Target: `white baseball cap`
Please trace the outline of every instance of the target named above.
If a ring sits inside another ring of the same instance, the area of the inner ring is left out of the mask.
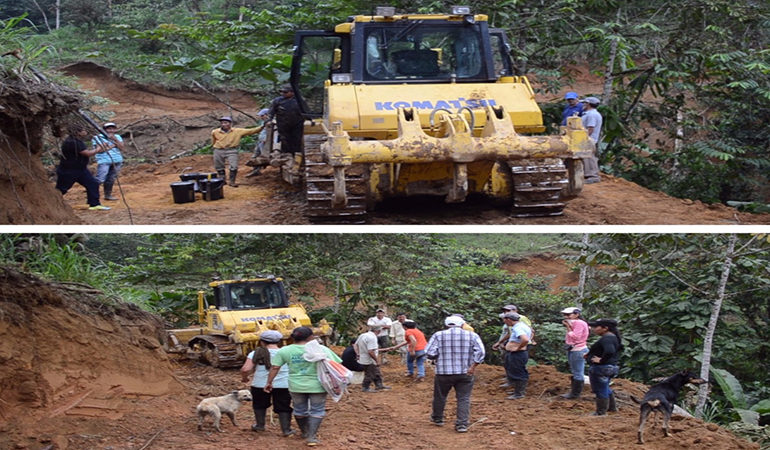
[[[461,317],[454,315],[450,316],[448,316],[445,320],[445,326],[455,326],[460,327],[466,322]]]

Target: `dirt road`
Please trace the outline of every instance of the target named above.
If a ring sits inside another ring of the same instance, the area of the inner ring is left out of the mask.
[[[111,211],[88,211],[84,191],[76,186],[64,199],[85,224],[134,224],[139,225],[212,224],[235,225],[264,224],[310,224],[303,213],[305,205],[301,191],[281,181],[278,168],[268,168],[255,178],[241,178],[238,188],[224,187],[224,199],[205,202],[199,193],[195,202],[174,204],[170,184],[180,180],[179,176],[186,168],[188,172],[208,172],[212,170],[211,156],[198,155],[155,165],[148,164],[130,165],[124,168],[120,181],[125,201],[103,202],[112,207]],[[369,223],[377,225],[390,224],[426,225],[435,224],[559,225],[617,225],[700,224],[717,225],[770,223],[770,214],[756,215],[741,213],[722,205],[710,205],[669,197],[615,177],[605,176],[603,182],[586,186],[582,195],[569,202],[562,216],[534,218],[513,218],[506,208],[495,207],[481,198],[458,204],[446,205],[440,198],[387,202],[370,213]],[[249,169],[244,163],[238,172],[247,174]],[[249,158],[241,155],[242,164]]]
[[[209,424],[199,432],[194,408],[203,397],[216,396],[247,387],[236,370],[221,370],[166,355],[161,348],[162,323],[158,319],[132,305],[122,303],[106,304],[93,298],[84,285],[50,283],[6,268],[0,268],[0,291],[7,294],[0,307],[0,449],[93,449],[130,450],[163,449],[292,449],[305,446],[298,437],[282,438],[275,415],[263,434],[250,431],[253,415],[248,404],[237,412],[238,426],[223,420],[223,433],[214,432]],[[403,376],[404,369],[396,355],[383,367],[385,381],[393,390],[372,394],[362,392],[355,384],[339,403],[327,402],[327,416],[320,430],[321,448],[402,449],[549,449],[582,448],[626,449],[635,447],[638,407],[628,400],[630,395],[640,396],[645,386],[618,378],[613,385],[622,411],[599,419],[588,414],[595,408],[589,392],[581,400],[567,401],[558,397],[568,389],[568,374],[557,372],[552,366],[531,366],[527,398],[511,401],[500,387],[503,367],[482,364],[478,370],[471,403],[471,427],[467,434],[456,433],[452,427],[456,403],[450,395],[446,411],[447,426],[438,427],[429,423],[434,373],[429,365],[425,382],[419,383]],[[671,421],[672,437],[664,438],[659,426],[648,422],[645,449],[758,449],[715,424],[678,417]]]

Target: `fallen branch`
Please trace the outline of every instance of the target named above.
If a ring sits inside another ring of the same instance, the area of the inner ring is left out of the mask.
[[[149,446],[164,429],[161,429],[146,442],[144,446],[143,446],[138,450],[144,450],[149,447]]]
[[[236,111],[240,112],[250,118],[256,122],[260,120],[255,117],[233,106],[220,98],[215,94],[210,91],[204,87],[199,83],[193,79],[193,83],[198,87],[221,103]]]
[[[468,430],[469,429],[473,426],[479,423],[481,423],[487,420],[487,417],[482,417],[468,426]]]
[[[190,150],[186,150],[182,152],[175,154],[169,157],[169,160],[171,160],[186,156],[190,156],[189,155],[194,153],[197,149],[194,149]]]

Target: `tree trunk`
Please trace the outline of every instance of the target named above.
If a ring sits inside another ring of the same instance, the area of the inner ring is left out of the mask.
[[[580,269],[578,289],[577,296],[577,307],[582,310],[582,305],[584,297],[585,284],[588,266],[586,263],[582,264]],[[585,256],[587,252],[587,248],[589,241],[589,233],[584,233],[583,235],[582,242],[584,246],[583,250],[581,250],[581,257]]]
[[[56,0],[55,7],[56,16],[55,23],[55,29],[60,29],[60,25],[61,7],[61,0]]]
[[[610,49],[606,66],[605,67],[605,78],[602,96],[602,100],[606,106],[609,102],[612,93],[612,86],[614,78],[614,73],[613,75],[615,60],[617,56],[618,42],[619,37],[614,37],[610,44]],[[616,14],[616,26],[619,26],[621,11],[618,7]],[[614,35],[614,29],[611,35]]]
[[[707,380],[709,376],[710,368],[710,362],[712,354],[713,339],[725,293],[727,283],[733,262],[735,246],[738,236],[734,233],[730,235],[717,294],[717,297],[712,305],[711,315],[704,339],[700,377]],[[698,398],[695,412],[695,416],[699,418],[703,418],[703,412],[708,395],[708,384],[700,384],[698,392]]]
[[[51,30],[51,29],[48,22],[47,16],[44,11],[36,0],[32,0],[34,4],[41,13],[47,30],[50,34]]]

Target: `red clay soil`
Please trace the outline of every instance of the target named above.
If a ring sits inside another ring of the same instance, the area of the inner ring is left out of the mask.
[[[51,284],[10,269],[0,269],[0,363],[0,448],[17,449],[250,449],[257,448],[286,449],[304,446],[299,437],[282,437],[274,414],[265,433],[250,432],[253,417],[249,404],[237,411],[237,427],[223,419],[223,433],[214,432],[209,423],[199,432],[194,408],[201,399],[248,387],[236,370],[223,371],[189,361],[171,359],[160,350],[159,320],[128,305],[105,306],[91,298],[88,286]],[[433,371],[429,365],[426,382],[418,383],[403,376],[403,368],[394,355],[384,367],[384,379],[392,390],[374,394],[362,393],[357,385],[338,403],[330,402],[319,434],[322,448],[406,448],[427,449],[592,448],[625,449],[635,447],[638,410],[629,400],[629,395],[639,396],[645,390],[643,385],[620,379],[614,384],[622,411],[605,417],[590,417],[594,402],[587,396],[579,401],[562,400],[557,396],[566,391],[568,376],[549,366],[532,366],[527,398],[517,401],[505,400],[506,395],[498,386],[504,371],[498,366],[480,365],[471,403],[471,426],[468,433],[458,434],[453,429],[455,401],[450,397],[446,411],[447,426],[438,427],[430,423]],[[671,423],[672,436],[664,438],[658,420],[648,424],[645,449],[754,449],[758,447],[711,423],[676,417]]]
[[[539,276],[544,278],[548,281],[550,291],[555,294],[562,292],[562,287],[573,287],[578,285],[579,279],[579,272],[571,270],[568,264],[565,260],[550,254],[537,254],[518,259],[510,259],[503,261],[501,269],[513,274],[523,272],[531,276]]]
[[[54,188],[54,166],[47,166],[47,174],[40,166],[40,157],[13,140],[0,144],[9,149],[0,163],[0,224],[111,224],[172,225],[205,224],[241,225],[250,224],[309,224],[303,213],[305,206],[302,192],[282,182],[277,168],[268,168],[256,178],[244,178],[251,169],[245,165],[249,155],[242,155],[239,170],[240,188],[224,187],[224,199],[208,202],[202,201],[200,195],[194,203],[174,204],[170,186],[184,172],[209,172],[213,170],[212,156],[191,156],[171,158],[206,142],[218,116],[229,110],[210,95],[197,89],[169,91],[157,87],[140,85],[117,77],[105,68],[88,63],[79,63],[63,70],[76,77],[81,87],[111,101],[100,109],[116,113],[109,118],[117,123],[127,142],[126,161],[120,179],[124,200],[104,203],[114,208],[110,211],[91,211],[87,209],[84,189],[76,184],[63,199]],[[612,176],[603,175],[603,182],[586,186],[582,194],[569,202],[561,217],[512,218],[507,208],[496,207],[479,198],[471,198],[464,203],[447,205],[440,199],[410,199],[385,202],[369,215],[369,224],[429,224],[568,225],[697,225],[770,224],[770,214],[752,215],[721,205],[705,205],[700,202],[673,198]],[[235,91],[215,94],[234,103],[237,108],[252,114],[261,107],[249,94]],[[570,88],[588,92],[595,80],[583,73]],[[235,111],[236,126],[249,126],[249,118]],[[57,141],[47,144],[56,148]]]

